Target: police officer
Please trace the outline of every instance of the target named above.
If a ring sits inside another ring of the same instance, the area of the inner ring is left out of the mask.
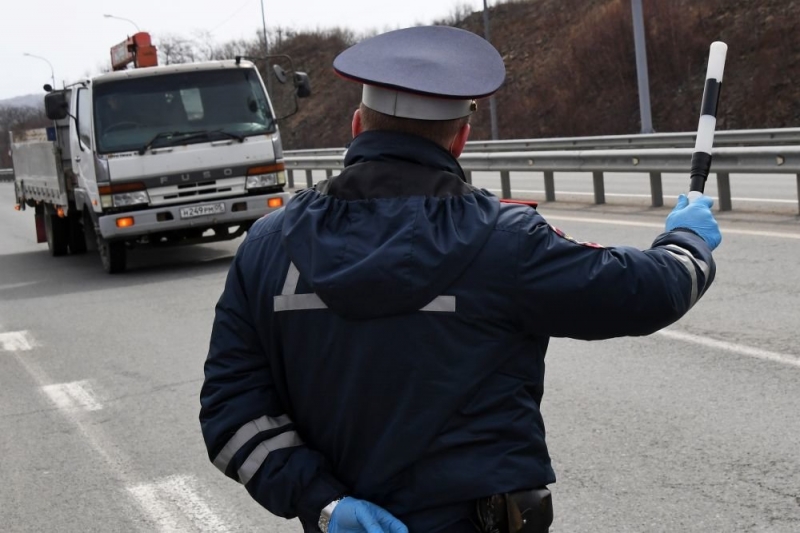
[[[377,35],[338,55],[333,65],[339,75],[363,84],[363,100],[352,121],[353,137],[342,174],[298,193],[286,207],[256,222],[236,255],[216,311],[201,397],[201,426],[211,461],[226,475],[243,484],[253,498],[275,515],[300,518],[305,531],[440,533],[546,531],[553,517],[548,484],[555,482],[539,408],[543,391],[545,353],[550,336],[593,340],[652,333],[680,319],[708,289],[716,271],[711,252],[722,240],[707,197],[690,204],[683,195],[650,249],[608,248],[577,242],[551,227],[533,207],[501,203],[493,194],[467,184],[457,160],[467,140],[475,100],[496,92],[505,78],[504,64],[496,49],[475,34],[447,27],[418,27]]]

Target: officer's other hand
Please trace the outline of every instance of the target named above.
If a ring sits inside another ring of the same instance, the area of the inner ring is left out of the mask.
[[[333,511],[328,529],[330,533],[408,533],[407,527],[385,509],[366,501],[345,496],[337,505]]]
[[[666,230],[670,231],[681,228],[691,230],[700,236],[713,251],[721,243],[722,237],[718,224],[711,211],[714,202],[712,198],[704,195],[690,203],[686,195],[681,194],[675,207],[666,220]]]

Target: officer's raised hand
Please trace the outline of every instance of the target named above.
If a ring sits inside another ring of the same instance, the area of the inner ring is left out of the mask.
[[[670,231],[681,228],[691,230],[702,238],[712,250],[720,245],[722,238],[718,224],[711,211],[714,201],[709,196],[702,196],[690,203],[686,195],[681,194],[675,207],[666,220],[666,230]]]
[[[340,501],[333,511],[328,529],[328,533],[408,533],[407,527],[385,509],[366,501],[347,497]]]

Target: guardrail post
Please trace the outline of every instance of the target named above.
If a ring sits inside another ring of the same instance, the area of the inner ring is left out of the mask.
[[[312,169],[311,171],[310,169],[305,171],[306,177],[306,183],[308,188],[312,188],[313,186],[313,182]]]
[[[556,201],[554,175],[554,171],[544,171],[544,181],[545,195],[546,201],[551,202]]]
[[[472,171],[470,170],[466,170],[465,172],[464,170],[465,178],[465,179],[468,184],[472,184]]]
[[[800,215],[800,174],[797,174],[796,177],[797,184],[798,200],[798,212]]]
[[[730,185],[729,174],[727,173],[717,173],[717,181],[719,201],[719,211],[728,211],[732,210],[732,205]]]
[[[333,170],[331,169],[325,169],[326,179],[328,179],[332,178],[333,174]]]
[[[604,173],[601,171],[595,171],[593,173],[594,195],[596,204],[604,204],[605,202],[604,177]]]
[[[651,172],[650,175],[651,197],[652,199],[652,207],[659,207],[663,206],[663,193],[662,176],[660,172]]]
[[[287,169],[287,174],[288,188],[293,189],[294,187],[294,171],[290,169],[288,171]]]
[[[501,196],[503,199],[507,199],[511,198],[511,194],[510,171],[500,171],[501,185]]]

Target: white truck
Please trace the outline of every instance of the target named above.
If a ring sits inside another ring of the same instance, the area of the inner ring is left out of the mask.
[[[261,216],[284,205],[288,199],[280,134],[272,104],[255,64],[243,59],[162,66],[141,67],[156,56],[147,34],[138,34],[111,50],[114,69],[131,62],[138,68],[118,70],[45,94],[46,114],[55,124],[44,133],[12,136],[12,155],[18,209],[34,208],[38,242],[47,242],[52,255],[78,254],[96,246],[106,272],[115,273],[125,270],[127,251],[133,247],[199,243],[233,239],[243,234]],[[297,71],[292,78],[297,97],[311,94],[307,75]],[[286,81],[285,73],[276,68],[279,79]]]

